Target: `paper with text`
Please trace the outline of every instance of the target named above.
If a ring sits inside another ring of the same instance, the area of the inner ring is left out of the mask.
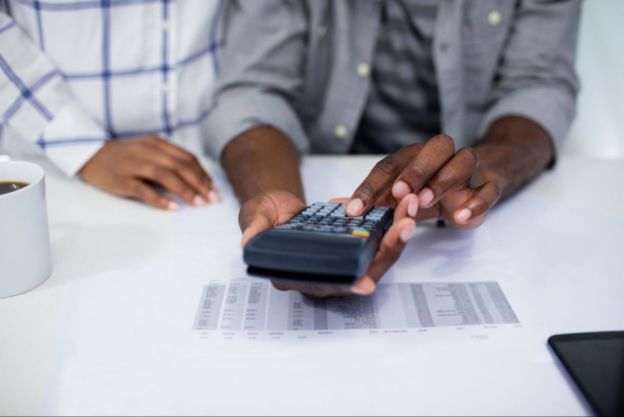
[[[448,283],[402,283],[380,284],[377,292],[372,297],[355,297],[320,299],[310,299],[295,291],[282,292],[273,288],[268,281],[241,280],[227,283],[211,282],[203,290],[195,322],[195,329],[203,331],[243,331],[252,332],[275,331],[307,331],[373,329],[409,329],[434,327],[500,324],[519,324],[518,318],[497,282]]]

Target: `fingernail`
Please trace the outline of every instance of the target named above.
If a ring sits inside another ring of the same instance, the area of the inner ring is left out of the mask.
[[[376,286],[372,279],[366,279],[361,282],[355,285],[351,288],[351,292],[355,295],[364,296],[368,296],[373,294],[376,290]]]
[[[464,223],[468,221],[471,217],[473,212],[469,209],[463,209],[461,210],[455,214],[455,218],[458,223]]]
[[[413,223],[409,225],[404,227],[400,234],[400,238],[403,243],[407,243],[413,238],[415,231],[415,223],[414,225]]]
[[[400,199],[411,192],[411,190],[408,184],[403,181],[399,181],[394,184],[392,191],[393,195],[396,199]]]
[[[178,203],[174,201],[170,201],[167,205],[167,209],[171,211],[177,211],[181,209],[181,207]]]
[[[357,198],[350,201],[347,206],[346,211],[348,215],[355,216],[359,215],[363,208],[363,202],[358,198]]]
[[[194,197],[193,201],[193,205],[197,207],[204,206],[208,203],[207,202],[204,198],[198,195]]]
[[[423,188],[420,192],[418,196],[419,197],[420,205],[423,207],[427,207],[432,203],[434,199],[434,195],[432,190],[429,188]]]
[[[210,191],[208,195],[209,201],[213,203],[217,203],[221,201],[221,199],[218,193],[214,191]]]
[[[417,214],[419,205],[419,199],[414,197],[412,197],[409,202],[407,211],[409,216],[413,218],[415,218]]]

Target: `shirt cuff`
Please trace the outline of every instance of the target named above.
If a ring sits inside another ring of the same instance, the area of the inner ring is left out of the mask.
[[[45,128],[37,144],[51,161],[62,171],[69,176],[74,176],[101,148],[110,138],[106,132],[93,118],[88,112],[76,103],[71,102],[56,113],[54,118]]]
[[[495,121],[506,116],[520,116],[532,120],[546,130],[553,142],[554,156],[559,155],[561,146],[566,136],[575,115],[575,99],[568,94],[558,89],[550,87],[533,87],[514,91],[496,102],[484,115],[479,131],[479,137],[482,137]]]
[[[305,153],[309,151],[309,142],[306,134],[303,129],[298,116],[287,101],[278,96],[262,92],[230,92],[221,96],[204,125],[204,136],[206,140],[206,150],[213,157],[219,159],[223,151],[230,141],[246,131],[255,127],[264,126],[270,126],[282,132],[291,140],[300,153]]]

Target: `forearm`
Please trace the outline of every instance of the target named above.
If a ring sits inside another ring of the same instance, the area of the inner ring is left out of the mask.
[[[247,131],[232,140],[224,150],[222,154],[222,164],[235,191],[241,203],[261,194],[271,191],[287,191],[304,200],[304,195],[300,172],[300,155],[290,140],[278,130],[271,127],[258,127]]]
[[[0,89],[2,96],[0,103],[0,115],[4,115],[2,125],[8,129],[10,135],[18,136],[44,150],[47,157],[67,175],[72,176],[99,150],[108,138],[108,134],[75,96],[55,65],[10,16],[0,11]],[[25,101],[38,104],[36,106],[26,105],[17,105]],[[0,5],[5,4],[0,0]]]
[[[480,164],[476,181],[481,182],[487,180],[494,181],[499,187],[501,191],[501,198],[506,198],[514,194],[543,172],[554,157],[554,151],[552,141],[548,134],[542,127],[528,119],[514,116],[508,116],[500,119],[492,124],[482,140],[475,148],[479,155]]]

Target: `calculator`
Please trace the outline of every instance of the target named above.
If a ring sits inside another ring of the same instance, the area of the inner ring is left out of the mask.
[[[252,239],[244,249],[244,261],[249,267],[249,274],[264,277],[327,284],[350,285],[366,273],[377,251],[382,238],[392,223],[393,210],[387,207],[375,206],[359,217],[346,217],[344,204],[315,203],[299,213],[286,223],[261,233]]]

